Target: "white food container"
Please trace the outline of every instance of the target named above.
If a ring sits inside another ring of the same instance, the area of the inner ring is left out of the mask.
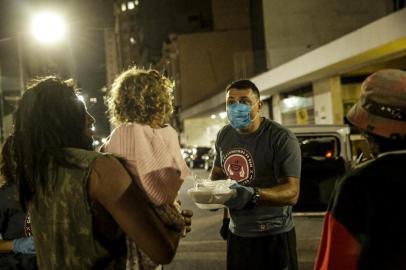
[[[236,190],[228,188],[236,181],[228,179],[226,180],[218,180],[214,181],[207,179],[201,179],[196,181],[195,187],[189,189],[187,192],[189,196],[198,207],[202,209],[215,209],[224,208],[224,202],[235,196]]]

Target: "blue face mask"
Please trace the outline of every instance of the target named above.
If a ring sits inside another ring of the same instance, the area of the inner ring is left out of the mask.
[[[251,106],[241,103],[233,103],[235,104],[228,105],[227,108],[227,115],[229,120],[232,127],[236,129],[241,129],[246,127],[250,125],[252,121],[250,114],[251,110]]]

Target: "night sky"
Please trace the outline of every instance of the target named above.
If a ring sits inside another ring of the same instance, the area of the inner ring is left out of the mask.
[[[97,104],[88,103],[89,110],[96,118],[96,136],[106,136],[109,132],[109,127],[105,112],[106,108],[103,103],[103,95],[102,88],[106,86],[106,75],[103,31],[104,27],[113,27],[114,23],[113,12],[113,0],[76,0],[66,1],[0,0],[0,61],[3,95],[18,95],[19,91],[18,76],[18,62],[17,37],[19,33],[21,38],[24,73],[27,82],[34,77],[49,75],[55,75],[65,78],[73,77],[82,90],[85,97],[89,98],[93,97],[97,98]],[[62,13],[68,25],[69,35],[63,43],[52,47],[46,47],[34,44],[28,32],[29,26],[29,18],[36,10],[51,9]]]
[[[73,77],[81,90],[87,102],[90,113],[96,117],[96,137],[103,137],[109,135],[110,129],[103,100],[104,92],[101,90],[107,87],[105,55],[103,29],[114,27],[113,4],[115,0],[54,0],[50,1],[38,0],[0,0],[0,65],[1,69],[2,89],[5,96],[19,95],[20,91],[19,80],[19,67],[17,43],[17,37],[19,33],[22,46],[22,63],[26,82],[33,78],[46,75],[56,75],[63,78]],[[209,0],[149,0],[147,1],[140,1],[138,22],[142,27],[144,38],[142,45],[147,53],[144,66],[149,67],[158,62],[161,56],[162,44],[170,32],[185,33],[211,30],[211,5]],[[67,22],[69,31],[66,40],[57,45],[46,47],[35,42],[28,32],[30,17],[38,10],[50,9],[62,14]],[[90,103],[89,98],[96,98],[98,103]]]

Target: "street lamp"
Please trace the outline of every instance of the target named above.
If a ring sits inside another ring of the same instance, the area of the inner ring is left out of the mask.
[[[43,44],[53,44],[63,40],[65,36],[67,28],[63,17],[57,13],[50,11],[44,11],[34,15],[31,20],[30,28],[32,36],[39,42]],[[7,42],[16,42],[17,46],[18,57],[17,61],[20,93],[22,95],[25,88],[25,79],[22,48],[22,38],[26,35],[26,31],[20,31],[11,37],[0,38],[0,43]],[[4,111],[2,82],[1,65],[0,67],[0,137],[0,143],[2,143],[4,139]]]
[[[42,43],[49,44],[55,43],[60,41],[65,38],[66,29],[66,25],[62,16],[56,13],[49,11],[44,11],[33,16],[31,23],[31,33],[35,39]]]
[[[47,10],[48,11],[37,12],[31,19],[31,34],[35,40],[42,44],[51,45],[63,41],[66,37],[68,29],[67,25],[63,16],[60,14],[53,11]],[[69,68],[71,78],[76,78],[75,74],[76,72],[73,53],[72,48],[70,42],[66,42],[67,52],[67,61]]]

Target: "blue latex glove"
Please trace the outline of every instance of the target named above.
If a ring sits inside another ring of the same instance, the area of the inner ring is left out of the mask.
[[[248,202],[250,202],[254,194],[255,193],[253,188],[244,186],[237,183],[236,183],[232,185],[231,184],[230,189],[235,189],[237,193],[235,197],[230,199],[224,203],[224,205],[231,209],[235,209],[239,210],[244,208]]]
[[[13,249],[14,253],[20,253],[31,254],[35,254],[35,250],[34,243],[32,236],[28,237],[20,238],[13,240]]]

